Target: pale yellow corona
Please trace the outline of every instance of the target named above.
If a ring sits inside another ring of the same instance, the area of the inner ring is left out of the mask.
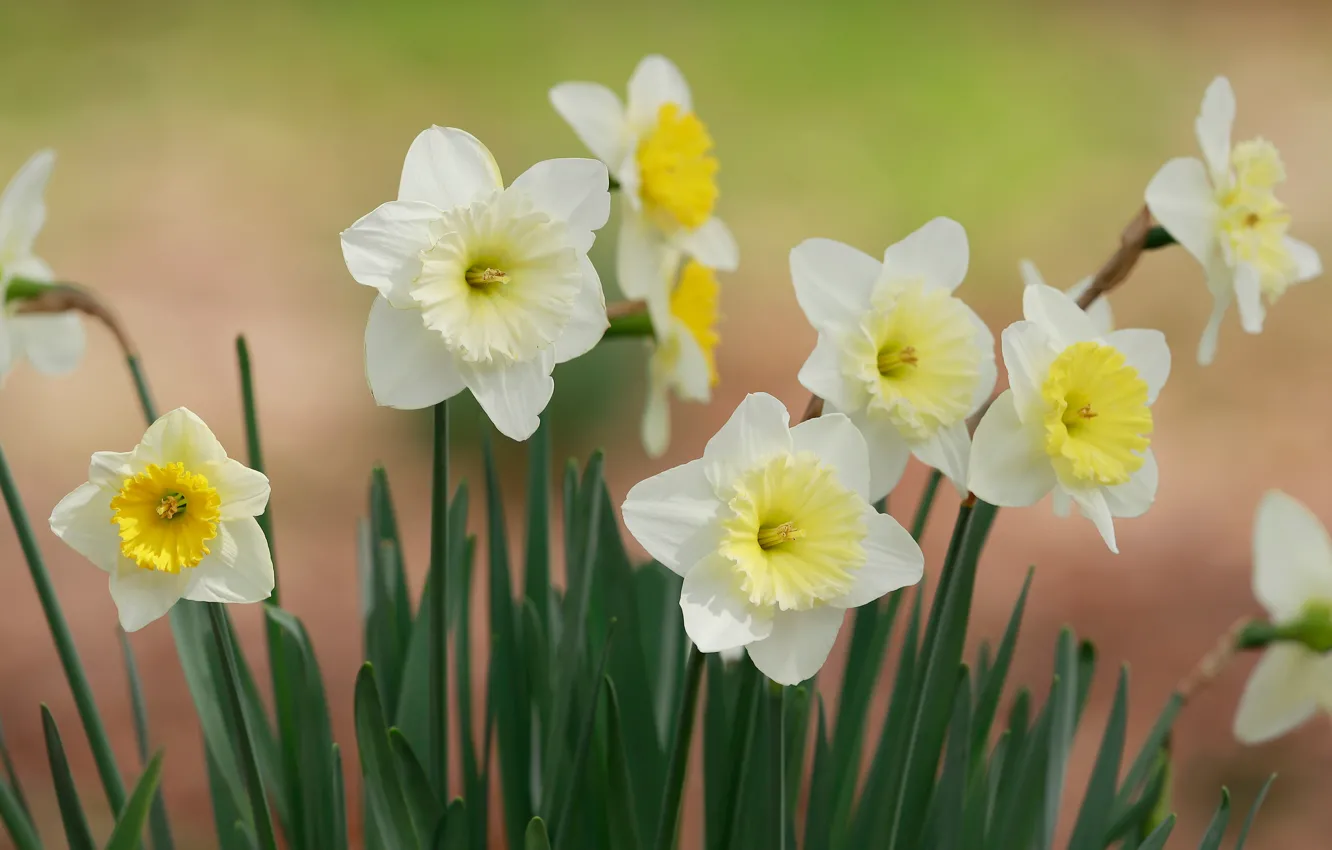
[[[703,122],[693,112],[682,112],[677,104],[665,103],[659,108],[656,125],[640,142],[636,152],[641,184],[641,197],[649,212],[664,223],[691,229],[701,226],[710,218],[718,196],[715,176],[720,164],[712,153],[713,142]]]
[[[1142,468],[1153,425],[1147,384],[1115,347],[1087,340],[1067,347],[1052,363],[1040,392],[1044,401],[1045,447],[1061,480],[1072,486],[1113,485],[1128,483],[1133,473]]]
[[[141,472],[125,479],[119,493],[111,499],[112,520],[119,528],[122,554],[144,569],[172,573],[197,566],[210,551],[208,543],[217,537],[221,499],[204,475],[189,472],[181,462],[162,465],[150,464]]]
[[[1233,184],[1217,193],[1221,212],[1220,227],[1230,252],[1236,261],[1252,266],[1258,271],[1263,294],[1269,303],[1275,302],[1286,290],[1298,271],[1285,241],[1290,219],[1286,206],[1274,196],[1275,187],[1286,180],[1284,166],[1277,150],[1269,141],[1259,139],[1235,145],[1231,158]]]

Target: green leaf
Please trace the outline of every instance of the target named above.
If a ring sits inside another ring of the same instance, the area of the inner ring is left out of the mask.
[[[462,762],[465,799],[473,801],[467,811],[471,820],[469,831],[473,845],[479,850],[484,850],[487,838],[488,793],[479,764],[474,736],[470,636],[470,604],[475,538],[469,535],[462,558],[450,568],[457,577],[457,597],[460,601],[454,634],[455,672],[455,693],[458,716],[459,746]]]
[[[1016,848],[1030,846],[1035,838],[1044,803],[1044,783],[1049,757],[1052,715],[1058,702],[1060,680],[1056,679],[1051,696],[1037,719],[1018,746],[1010,745],[1005,759],[1004,776],[1000,781],[999,792],[995,807],[996,819],[994,846]]]
[[[204,750],[207,775],[213,814],[214,826],[221,850],[248,850],[249,846],[243,838],[237,834],[236,826],[245,816],[222,775],[212,750],[205,743]]]
[[[362,776],[377,823],[389,847],[406,849],[419,846],[419,839],[415,832],[389,741],[388,731],[372,666],[368,663],[362,666],[355,685],[355,721]]]
[[[449,403],[447,398],[433,405],[432,475],[430,510],[430,553],[429,566],[431,601],[435,615],[430,622],[427,645],[427,660],[428,705],[426,761],[430,777],[440,799],[448,798],[448,663],[447,631],[450,608],[448,604],[451,518],[448,512],[450,432]]]
[[[437,827],[431,845],[434,850],[465,850],[469,845],[469,814],[462,799],[456,797],[447,807],[444,818]]]
[[[389,741],[398,770],[406,802],[414,825],[417,836],[433,835],[445,814],[445,809],[435,795],[424,769],[407,740],[398,729],[392,728],[388,731]]]
[[[147,711],[136,661],[125,632],[117,627],[117,634],[120,642],[129,685],[137,748],[141,762],[145,767],[149,760],[149,737]],[[160,786],[155,793],[150,813],[149,828],[154,850],[173,850],[174,845],[164,801]]]
[[[610,828],[612,845],[616,850],[638,850],[641,845],[635,814],[637,808],[633,798],[630,763],[626,756],[622,722],[616,688],[612,679],[608,678],[605,683],[604,694],[607,723],[606,735],[607,739],[606,767],[609,777],[606,805],[608,823]]]
[[[1089,640],[1082,640],[1079,644],[1076,655],[1077,681],[1078,685],[1076,696],[1074,722],[1075,727],[1080,720],[1088,699],[1089,693],[1094,677],[1097,655],[1094,645]]]
[[[550,843],[544,823],[540,817],[533,817],[527,827],[525,833],[524,850],[550,850]]]
[[[730,743],[729,757],[733,766],[725,792],[722,810],[725,814],[726,824],[717,850],[730,850],[739,846],[739,835],[744,815],[743,804],[743,792],[750,784],[749,779],[759,716],[763,677],[747,657],[739,662],[741,679],[736,700],[736,721]]]
[[[1218,850],[1224,837],[1226,827],[1229,819],[1230,805],[1230,798],[1229,791],[1222,787],[1221,801],[1199,846],[1199,850]]]
[[[658,850],[671,850],[674,846],[678,827],[680,804],[687,771],[688,760],[704,663],[702,654],[695,646],[691,646],[687,665],[686,680],[676,710],[676,719],[669,749],[670,756],[669,769],[655,833],[656,837],[652,846]],[[780,765],[774,765],[774,773],[781,773]]]
[[[1149,819],[1153,817],[1162,803],[1166,801],[1165,793],[1170,779],[1170,764],[1168,755],[1164,749],[1157,749],[1156,754],[1156,764],[1139,799],[1121,811],[1116,810],[1116,816],[1108,831],[1107,840],[1113,842],[1123,838],[1137,838],[1147,833]]]
[[[341,751],[339,745],[334,743],[331,748],[332,758],[332,785],[333,791],[331,821],[335,824],[333,850],[348,850],[347,822],[345,792]]]
[[[724,808],[726,802],[720,790],[726,788],[733,765],[729,757],[728,746],[736,719],[735,692],[739,682],[739,676],[728,675],[727,664],[718,653],[707,654],[705,661],[705,699],[703,707],[703,741],[704,833],[707,848],[713,848],[719,843],[729,814]]]
[[[931,469],[924,489],[912,522],[911,531],[912,537],[918,541],[922,538],[929,517],[943,476],[939,470]]]
[[[1272,774],[1264,783],[1247,814],[1238,837],[1234,850],[1243,850],[1254,820],[1276,778],[1276,774]]]
[[[35,829],[21,801],[11,786],[4,781],[0,781],[0,822],[4,823],[7,832],[14,844],[15,850],[42,850],[42,846]]]
[[[41,708],[44,737],[61,817],[69,850],[92,850],[95,846],[68,763],[57,725],[47,706],[43,704]]]
[[[528,442],[528,491],[526,545],[526,561],[524,577],[524,598],[532,604],[544,630],[548,632],[551,613],[549,518],[550,508],[550,489],[551,437],[548,417],[543,417],[538,428]]]
[[[962,842],[962,834],[965,822],[963,817],[970,771],[970,755],[971,683],[968,668],[964,665],[957,670],[959,677],[947,739],[942,771],[927,820],[932,825],[925,834],[934,836],[929,846],[941,850],[969,850]]]
[[[832,817],[830,794],[820,790],[832,784],[832,778],[828,775],[831,770],[831,751],[828,741],[826,725],[826,709],[821,693],[817,697],[817,714],[815,730],[814,759],[809,779],[810,790],[806,810],[806,823],[803,847],[807,850],[827,850],[831,847]]]
[[[372,472],[368,500],[370,515],[368,520],[362,520],[358,528],[359,558],[364,648],[365,659],[375,665],[377,679],[382,679],[386,711],[395,718],[403,685],[404,667],[411,636],[411,610],[405,587],[405,569],[390,488],[385,470],[377,465]]]
[[[1175,817],[1173,814],[1168,817],[1138,846],[1137,850],[1161,850],[1165,845],[1173,828],[1175,821]]]
[[[121,812],[106,845],[104,850],[134,850],[138,845],[148,818],[153,798],[160,783],[163,757],[163,753],[159,752],[148,764]]]
[[[251,360],[247,341],[244,335],[238,335],[235,341],[242,394],[242,406],[245,423],[248,463],[249,467],[263,474],[266,470],[259,430]],[[265,509],[256,519],[266,539],[275,567],[273,592],[265,604],[276,606],[280,604],[280,586],[276,569],[276,553],[274,543],[270,500]]]
[[[973,725],[973,761],[979,761],[988,740],[1010,667],[1034,574],[1034,569],[1029,569],[995,656],[993,664],[983,678],[984,683],[978,693]]]
[[[598,707],[600,703],[600,686],[605,680],[605,673],[610,653],[610,647],[616,624],[612,622],[609,627],[607,639],[597,666],[594,682],[594,690],[587,701],[587,709],[581,725],[569,772],[559,785],[560,789],[556,798],[560,802],[554,809],[558,816],[551,820],[551,830],[556,833],[558,844],[562,847],[570,846],[563,838],[567,831],[561,831],[569,823],[576,789],[584,787],[584,766],[592,738]]]
[[[1110,823],[1126,734],[1128,703],[1128,668],[1122,666],[1103,737],[1069,844],[1069,850],[1100,850],[1108,844],[1107,833]]]
[[[1046,850],[1052,848],[1067,769],[1068,758],[1076,729],[1079,710],[1081,683],[1079,664],[1080,659],[1071,630],[1064,628],[1060,633],[1057,644],[1055,661],[1056,681],[1051,690],[1050,703],[1047,708],[1050,713],[1050,735],[1048,745],[1048,759],[1045,776],[1043,827],[1040,846]]]
[[[9,786],[9,792],[14,803],[25,817],[30,820],[31,816],[24,794],[6,743],[2,725],[0,725],[0,764],[4,767]],[[5,783],[1,780],[0,787]]]
[[[1178,693],[1173,693],[1147,736],[1138,754],[1126,775],[1116,796],[1115,811],[1121,812],[1128,808],[1131,797],[1142,785],[1157,761],[1158,754],[1167,739],[1174,721],[1183,705],[1183,697]]]

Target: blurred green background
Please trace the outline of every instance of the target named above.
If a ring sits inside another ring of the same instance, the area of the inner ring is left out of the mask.
[[[568,79],[599,80],[620,92],[641,55],[660,51],[681,65],[722,158],[720,211],[741,243],[741,270],[723,281],[719,388],[712,406],[676,407],[672,453],[655,463],[637,445],[645,351],[638,341],[612,341],[559,371],[551,416],[562,454],[607,447],[612,492],[695,455],[746,391],[769,390],[798,410],[807,397],[794,378],[815,339],[794,302],[786,253],[805,237],[831,236],[875,254],[936,214],[958,218],[971,234],[972,270],[962,290],[997,331],[1020,314],[1017,259],[1029,256],[1057,286],[1091,273],[1113,249],[1153,172],[1170,157],[1196,154],[1191,124],[1210,78],[1228,74],[1240,99],[1237,138],[1267,136],[1285,155],[1296,234],[1331,254],[1332,12],[1325,3],[1133,2],[735,3],[77,2],[0,0],[0,180],[42,146],[60,152],[39,252],[66,278],[96,287],[116,306],[141,347],[163,409],[188,404],[239,454],[243,445],[231,341],[244,331],[255,353],[286,602],[310,623],[337,710],[337,738],[350,743],[351,682],[359,652],[354,531],[371,462],[385,461],[399,491],[417,579],[425,564],[426,419],[375,408],[363,381],[360,340],[371,294],[346,275],[337,233],[395,192],[402,157],[413,135],[432,123],[467,128],[490,146],[509,179],[539,159],[585,154],[545,99],[549,86]],[[972,640],[998,634],[1028,563],[1039,567],[1015,674],[1022,681],[1046,681],[1055,631],[1066,621],[1100,645],[1102,663],[1088,724],[1098,735],[1116,665],[1134,662],[1133,734],[1140,737],[1167,693],[1235,618],[1257,610],[1248,593],[1250,516],[1264,488],[1283,487],[1332,520],[1329,295],[1326,280],[1289,293],[1256,339],[1227,324],[1216,365],[1203,371],[1191,359],[1209,307],[1199,268],[1178,250],[1151,255],[1113,301],[1120,325],[1163,327],[1176,353],[1175,370],[1158,406],[1159,504],[1146,518],[1121,524],[1121,556],[1107,554],[1088,522],[1055,520],[1044,507],[1001,514],[979,584]],[[1183,843],[1196,836],[1222,782],[1244,808],[1268,771],[1281,771],[1250,847],[1323,847],[1332,813],[1321,801],[1332,764],[1325,716],[1284,741],[1248,751],[1233,743],[1228,727],[1249,662],[1241,659],[1187,709],[1175,737]],[[93,329],[87,361],[76,375],[52,381],[20,368],[0,396],[0,432],[36,520],[81,480],[91,451],[131,447],[143,428],[109,335]],[[73,742],[77,720],[8,524],[0,532],[0,714],[30,789],[49,789],[36,704],[48,701]],[[164,622],[135,635],[158,738],[170,748],[165,785],[183,846],[211,847],[198,733]],[[125,765],[133,763],[129,711],[102,576],[42,530],[52,569]],[[461,473],[476,482],[477,413],[470,401],[457,407]],[[925,543],[935,569],[956,496],[947,495]],[[100,803],[86,749],[70,744],[90,810]],[[893,505],[909,512],[923,477],[913,466]],[[503,463],[517,493],[524,454],[507,445]],[[610,282],[613,224],[593,252]],[[247,646],[259,646],[258,620],[240,613]],[[53,826],[54,797],[34,801]],[[1071,777],[1077,798],[1088,763]]]

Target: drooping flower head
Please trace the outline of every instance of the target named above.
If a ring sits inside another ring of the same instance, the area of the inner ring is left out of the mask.
[[[883,263],[851,247],[831,240],[813,238],[792,249],[791,270],[799,303],[818,334],[818,343],[798,375],[803,386],[825,400],[825,410],[845,413],[860,428],[868,444],[871,470],[870,498],[881,499],[899,482],[911,454],[944,473],[964,490],[971,444],[965,421],[989,397],[996,380],[993,335],[974,312],[952,294],[967,272],[969,253],[965,229],[953,220],[939,217],[885,250]]]
[[[256,602],[268,598],[274,587],[273,565],[267,542],[255,518],[263,512],[269,499],[269,479],[229,457],[202,419],[181,407],[159,418],[145,433],[139,445],[128,453],[100,452],[93,455],[87,482],[70,493],[54,509],[49,523],[59,537],[109,575],[110,592],[125,631],[134,631],[165,615],[180,598],[206,602]]]
[[[74,370],[82,357],[86,343],[84,328],[79,315],[72,311],[51,314],[25,313],[19,311],[20,301],[9,288],[15,277],[38,282],[54,281],[54,274],[48,265],[34,253],[34,243],[44,224],[46,215],[45,192],[55,161],[55,153],[45,149],[32,156],[13,178],[0,196],[0,384],[17,363],[26,358],[38,372],[49,375],[65,374]]]
[[[654,55],[643,58],[629,80],[627,105],[606,86],[584,82],[563,83],[550,90],[551,103],[589,149],[610,168],[626,198],[617,257],[618,280],[626,297],[664,304],[668,300],[680,252],[715,270],[733,271],[738,263],[738,252],[730,231],[713,213],[718,196],[716,176],[719,166],[707,128],[694,111],[690,90],[680,70],[666,58]]]
[[[1002,349],[1011,387],[997,397],[974,432],[969,487],[978,497],[998,506],[1030,506],[1051,491],[1073,503],[1095,524],[1111,551],[1117,552],[1112,517],[1138,517],[1151,506],[1157,487],[1157,464],[1150,446],[1153,424],[1151,408],[1170,371],[1170,353],[1162,333],[1154,330],[1126,329],[1103,335],[1068,296],[1045,285],[1030,285],[1024,289],[1024,321],[1014,323],[1002,333]]]
[[[642,439],[649,456],[658,457],[667,449],[670,436],[670,397],[672,393],[684,400],[705,403],[710,400],[712,387],[718,382],[715,351],[720,339],[717,332],[719,288],[713,271],[693,260],[684,263],[664,314],[659,310],[651,317],[655,336],[649,360],[647,398],[642,426]]]
[[[1261,138],[1231,146],[1231,133],[1236,110],[1235,96],[1226,77],[1218,77],[1207,89],[1195,128],[1205,162],[1194,158],[1175,158],[1156,173],[1146,191],[1146,203],[1155,219],[1203,265],[1214,306],[1198,350],[1198,361],[1205,365],[1213,361],[1221,322],[1231,303],[1237,303],[1242,327],[1249,333],[1261,333],[1268,305],[1274,304],[1290,286],[1318,276],[1323,271],[1318,253],[1310,246],[1288,235],[1290,215],[1274,191],[1285,178],[1284,166],[1275,146]]]
[[[458,129],[434,127],[421,133],[408,150],[397,200],[382,205],[341,234],[344,257],[354,280],[378,290],[366,330],[366,373],[373,395],[380,405],[409,409],[431,406],[469,388],[497,428],[512,439],[524,440],[534,432],[553,390],[552,368],[595,347],[608,325],[601,282],[586,254],[610,213],[606,166],[591,159],[548,160],[534,165],[505,188],[493,156],[477,139]]]
[[[876,512],[868,502],[868,456],[864,438],[845,415],[828,414],[790,428],[788,411],[774,397],[751,393],[707,445],[703,457],[641,482],[629,492],[622,509],[627,529],[658,562],[684,577],[681,600],[685,630],[701,652],[717,652],[744,646],[756,666],[776,683],[794,684],[810,677],[823,665],[848,610],[921,579],[924,558],[914,540],[892,517]]]

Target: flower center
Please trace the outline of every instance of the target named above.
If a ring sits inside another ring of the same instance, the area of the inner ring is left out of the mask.
[[[1144,462],[1142,454],[1149,447],[1153,424],[1146,383],[1115,347],[1094,342],[1080,342],[1066,348],[1052,363],[1041,391],[1045,405],[1045,447],[1062,481],[1078,486],[1097,485],[1110,486],[1127,483]]]
[[[729,514],[722,522],[724,534],[719,551],[734,564],[737,583],[752,605],[790,610],[807,610],[846,593],[854,584],[855,574],[866,561],[862,543],[866,532],[862,501],[838,482],[834,473],[809,452],[792,455],[780,455],[740,477],[728,502]]]
[[[670,298],[670,312],[688,331],[702,351],[708,367],[710,384],[715,386],[719,380],[715,357],[715,350],[720,340],[717,330],[719,286],[712,270],[690,259],[684,266],[680,280]]]
[[[197,566],[210,551],[207,544],[217,536],[220,517],[220,497],[204,476],[188,472],[182,463],[176,462],[161,466],[152,463],[144,471],[125,479],[119,493],[111,499],[112,522],[118,525],[122,554],[144,569],[173,573]]]
[[[660,106],[656,127],[640,141],[636,156],[641,182],[641,197],[651,212],[657,213],[666,225],[677,225],[692,229],[699,227],[710,217],[718,195],[715,177],[719,164],[712,152],[713,142],[705,126],[693,112],[682,112],[677,104],[667,103]]]
[[[877,358],[877,364],[880,375],[887,378],[901,377],[905,372],[918,364],[919,360],[915,347],[910,345],[900,347],[892,346],[879,351]]]
[[[488,289],[510,282],[510,276],[502,270],[483,264],[472,264],[463,275],[467,284],[475,289]]]
[[[1258,271],[1262,290],[1269,303],[1274,302],[1283,294],[1296,274],[1295,264],[1284,242],[1290,219],[1286,206],[1275,197],[1274,188],[1285,180],[1284,166],[1277,150],[1269,141],[1258,139],[1236,145],[1231,156],[1232,182],[1217,194],[1222,211],[1220,225],[1226,250],[1233,261],[1250,265]]]

